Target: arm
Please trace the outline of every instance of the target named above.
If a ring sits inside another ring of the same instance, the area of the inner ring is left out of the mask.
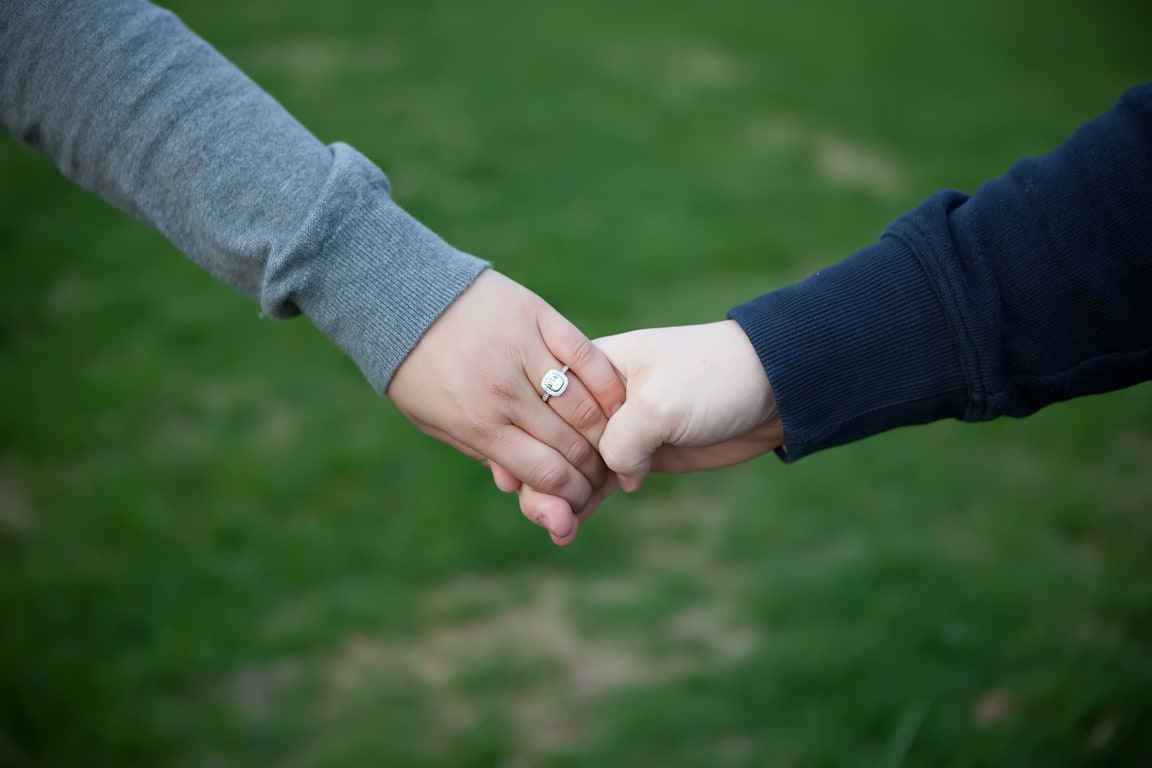
[[[719,468],[775,450],[787,461],[901,426],[948,418],[978,421],[1003,415],[1023,416],[1056,401],[1122,388],[1152,377],[1152,84],[1130,90],[1110,113],[1084,126],[1051,155],[1019,162],[1006,176],[981,186],[972,196],[941,192],[896,221],[877,243],[794,286],[769,293],[730,311],[728,323],[637,331],[598,341],[625,380],[626,404],[611,420],[599,444],[603,457],[628,491],[639,487],[649,470],[678,472]],[[519,499],[523,513],[553,530],[575,515],[559,500],[522,488]],[[732,320],[744,331],[741,339],[732,338]]]
[[[782,416],[785,443],[779,454],[789,460],[894,428],[946,418],[980,421],[1003,415],[1023,417],[1053,402],[1125,387],[1152,377],[1152,115],[1152,84],[1131,89],[1110,113],[1083,126],[1052,154],[1019,162],[1004,176],[982,186],[970,197],[954,192],[939,193],[895,222],[878,243],[794,286],[762,296],[728,313],[747,332],[772,383]]]
[[[477,280],[488,264],[451,247],[393,203],[384,173],[350,146],[322,144],[271,98],[170,13],[139,0],[0,0],[0,119],[13,134],[51,157],[67,177],[160,230],[183,252],[216,277],[254,298],[267,316],[283,318],[302,313],[352,357],[379,393],[400,381],[418,382],[393,398],[406,414],[433,412],[420,426],[476,456],[497,459],[525,481],[539,483],[579,504],[605,476],[585,437],[597,438],[605,418],[589,421],[583,433],[556,422],[556,413],[538,400],[535,382],[560,357],[587,383],[586,398],[606,409],[623,395],[608,363],[550,307],[511,281]],[[455,366],[485,395],[450,407],[426,402],[435,395],[422,386]],[[504,342],[482,371],[468,369],[471,359],[444,360],[441,340],[447,337],[478,348],[483,336]],[[484,328],[471,325],[477,312],[445,313],[461,294],[490,307]],[[516,400],[529,391],[531,403]]]
[[[110,203],[157,228],[183,252],[216,277],[258,301],[265,315],[283,319],[303,312],[357,362],[378,391],[384,391],[401,360],[435,318],[486,267],[485,263],[450,247],[393,203],[386,178],[371,162],[347,145],[324,146],[270,97],[169,12],[137,0],[83,0],[38,2],[7,0],[0,26],[0,116],[13,134],[51,157],[65,175]]]

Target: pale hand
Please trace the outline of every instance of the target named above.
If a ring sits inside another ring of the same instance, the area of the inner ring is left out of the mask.
[[[636,490],[650,471],[685,472],[720,468],[746,461],[780,447],[784,438],[773,392],[754,347],[736,321],[727,320],[708,324],[638,330],[595,341],[613,363],[628,391],[625,403],[609,422],[598,446],[608,468],[619,474],[625,490]]]
[[[754,348],[737,322],[726,321],[702,325],[639,330],[597,340],[625,383],[628,399],[610,419],[598,446],[608,467],[619,474],[621,485],[630,492],[639,488],[649,472],[685,472],[715,469],[740,463],[772,451],[783,443],[783,434],[773,392]],[[614,487],[610,479],[584,510],[574,510],[562,500],[526,486],[518,488],[523,515],[549,529],[556,544],[563,546],[574,542],[579,525]],[[509,483],[494,466],[498,484],[510,491]]]

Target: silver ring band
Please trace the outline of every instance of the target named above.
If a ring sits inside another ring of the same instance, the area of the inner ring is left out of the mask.
[[[550,397],[557,397],[563,394],[569,383],[569,379],[565,374],[569,370],[569,366],[565,365],[560,370],[554,369],[550,369],[543,377],[540,384],[544,392],[542,396],[542,401],[547,402]]]

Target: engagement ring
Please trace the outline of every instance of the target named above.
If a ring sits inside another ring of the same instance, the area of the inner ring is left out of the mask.
[[[569,378],[565,375],[569,368],[566,364],[561,370],[551,369],[546,373],[541,381],[541,386],[544,391],[542,398],[544,402],[548,401],[549,397],[557,397],[564,393],[569,383]]]

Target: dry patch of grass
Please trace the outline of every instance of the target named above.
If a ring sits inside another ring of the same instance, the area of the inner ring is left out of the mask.
[[[17,486],[15,473],[8,471],[0,464],[0,531],[12,535],[25,535],[31,532],[33,525],[32,513],[24,495]]]
[[[274,712],[282,698],[300,678],[302,671],[299,665],[287,660],[280,660],[264,666],[251,668],[243,670],[233,677],[229,689],[229,698],[237,709],[249,720],[257,720],[266,718]]]
[[[756,116],[749,120],[743,136],[743,143],[751,154],[765,156],[798,153],[810,158],[813,173],[830,186],[839,189],[863,191],[878,201],[898,200],[906,190],[906,174],[895,156],[881,147],[851,136],[819,130],[807,125],[800,117],[790,114]]]
[[[707,93],[729,90],[740,85],[744,78],[744,65],[730,53],[696,41],[672,40],[662,39],[641,44],[631,40],[625,44],[608,44],[597,53],[597,62],[602,70],[612,78],[635,84],[665,102],[677,102]]]
[[[628,513],[638,537],[635,567],[590,578],[575,579],[553,572],[522,573],[500,578],[473,577],[445,585],[425,596],[427,623],[410,637],[397,640],[361,633],[347,637],[320,663],[325,670],[326,712],[339,713],[364,689],[398,681],[418,688],[437,714],[438,740],[476,727],[491,696],[514,733],[517,751],[528,756],[571,750],[596,738],[598,704],[628,689],[657,687],[744,659],[763,643],[760,630],[743,621],[733,588],[740,574],[718,566],[715,556],[727,512],[702,497],[638,503]],[[602,623],[587,618],[641,608],[671,574],[695,579],[700,589],[669,610],[659,611],[651,626]],[[468,678],[478,669],[494,670],[503,684],[479,694],[469,693]]]
[[[894,200],[900,196],[905,186],[904,175],[895,158],[877,147],[846,137],[826,134],[815,137],[812,147],[814,164],[821,177],[830,184],[836,187],[861,190],[880,200]]]

